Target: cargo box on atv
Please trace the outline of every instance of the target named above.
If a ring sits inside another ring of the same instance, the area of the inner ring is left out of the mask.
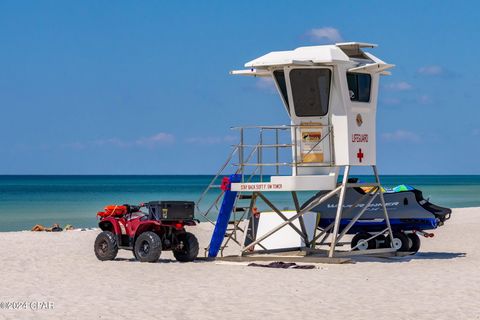
[[[194,209],[195,205],[194,202],[188,201],[152,201],[145,204],[148,209],[149,213],[149,219],[158,220],[194,220]]]

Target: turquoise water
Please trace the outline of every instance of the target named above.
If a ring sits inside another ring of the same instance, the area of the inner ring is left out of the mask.
[[[46,225],[57,223],[64,225],[68,223],[78,227],[93,227],[97,225],[96,212],[101,210],[105,205],[129,203],[134,204],[155,200],[185,200],[196,201],[211,180],[212,176],[0,176],[0,231],[9,231],[30,229],[34,225],[38,223]],[[409,184],[423,191],[425,198],[429,197],[433,203],[449,207],[465,207],[480,206],[480,176],[381,176],[382,184],[392,187],[402,183]],[[281,209],[292,206],[290,195],[286,193],[270,193],[271,200]],[[208,194],[208,200],[212,200],[217,194],[215,190]],[[301,200],[308,198],[309,193],[301,193]],[[360,176],[360,180],[367,181],[372,177]],[[208,201],[201,207],[205,208]]]

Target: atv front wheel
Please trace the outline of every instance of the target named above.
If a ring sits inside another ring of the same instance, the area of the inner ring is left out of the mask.
[[[118,252],[118,245],[116,240],[116,236],[110,231],[102,231],[97,237],[95,241],[94,247],[94,251],[96,256],[99,260],[104,261],[113,260],[116,256]]]
[[[162,243],[160,237],[155,233],[151,231],[148,231],[143,233],[136,239],[134,247],[134,255],[138,261],[143,262],[156,262],[159,258],[161,254],[162,247]]]
[[[173,250],[173,253],[177,261],[182,262],[189,262],[194,261],[198,254],[199,250],[199,244],[197,238],[191,233],[187,232],[176,236],[179,243],[176,249]]]

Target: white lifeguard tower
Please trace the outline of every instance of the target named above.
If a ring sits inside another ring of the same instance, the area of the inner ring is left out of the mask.
[[[376,118],[377,100],[380,76],[390,74],[387,70],[395,66],[386,63],[363,49],[377,47],[367,43],[350,42],[331,45],[301,47],[294,50],[272,52],[246,63],[246,70],[232,71],[230,74],[272,78],[291,121],[290,124],[278,126],[260,126],[234,128],[240,132],[240,143],[235,146],[230,156],[197,203],[197,209],[214,224],[213,214],[223,214],[216,209],[227,189],[223,190],[213,203],[205,208],[200,208],[208,192],[218,185],[216,181],[224,175],[232,163],[240,180],[232,181],[228,189],[235,198],[232,209],[233,217],[222,244],[222,249],[230,242],[238,243],[241,256],[255,253],[277,251],[282,248],[270,250],[264,245],[267,239],[284,228],[290,228],[302,239],[300,249],[318,253],[317,246],[328,245],[328,257],[347,255],[355,252],[335,251],[341,239],[352,225],[361,217],[365,210],[361,210],[348,226],[339,233],[340,221],[344,210],[348,210],[343,207],[346,188],[355,187],[370,187],[364,198],[364,209],[368,207],[376,196],[380,196],[387,228],[381,234],[388,233],[393,243],[392,233],[376,167]],[[317,233],[308,231],[304,219],[311,209],[338,194],[338,204],[335,223]],[[263,230],[261,234],[252,234],[252,218],[256,213],[256,202],[261,199],[282,219],[269,230]],[[349,174],[352,166],[370,166],[377,181],[367,184],[349,183]],[[280,211],[265,194],[269,192],[291,192],[295,211]],[[326,191],[301,208],[297,195],[298,191]],[[376,253],[393,252],[392,248],[364,250]],[[336,183],[343,167],[342,184]],[[241,200],[249,200],[249,205],[240,205]],[[238,162],[234,161],[238,154]],[[248,142],[253,137],[253,143]]]

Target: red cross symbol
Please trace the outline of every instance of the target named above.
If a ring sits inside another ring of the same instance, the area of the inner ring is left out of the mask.
[[[357,158],[358,158],[360,163],[361,163],[364,156],[364,155],[361,148],[360,148],[358,153],[357,154]]]

